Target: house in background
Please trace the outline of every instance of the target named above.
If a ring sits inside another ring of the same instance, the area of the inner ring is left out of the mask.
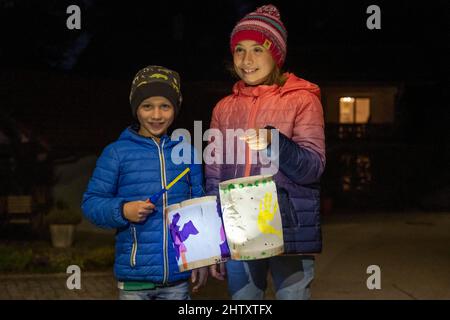
[[[352,84],[321,84],[325,124],[327,152],[327,168],[324,175],[323,188],[325,198],[339,208],[353,206],[364,207],[391,206],[390,200],[392,189],[397,189],[398,184],[394,183],[386,176],[396,170],[395,165],[399,161],[396,149],[395,125],[396,121],[395,117],[396,109],[402,86],[393,84],[358,83]]]
[[[395,107],[399,90],[399,86],[394,85],[364,84],[359,83],[351,85],[321,85],[322,95],[322,103],[324,107],[324,115],[327,126],[338,131],[336,133],[339,139],[353,138],[362,139],[366,137],[365,130],[370,127],[374,128],[389,127],[395,122]],[[381,136],[386,132],[378,132],[378,134],[376,129],[373,134]]]

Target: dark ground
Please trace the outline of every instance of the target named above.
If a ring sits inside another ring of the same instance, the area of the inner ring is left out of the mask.
[[[447,247],[450,242],[450,214],[446,212],[437,213],[427,212],[394,212],[365,213],[335,214],[323,217],[323,253],[316,257],[316,275],[312,287],[312,299],[334,299],[341,300],[354,299],[369,300],[373,299],[392,300],[426,300],[430,299],[445,300],[450,299],[450,252]],[[117,291],[111,271],[98,273],[92,272],[82,273],[82,289],[70,291],[66,287],[67,274],[62,273],[41,275],[43,274],[0,275],[0,299],[117,299]],[[225,282],[209,279],[207,286],[200,293],[192,295],[192,299],[228,299]],[[366,272],[369,265],[378,265],[381,270],[381,290],[367,290],[366,281],[369,276]],[[274,299],[273,291],[268,289],[266,299]]]

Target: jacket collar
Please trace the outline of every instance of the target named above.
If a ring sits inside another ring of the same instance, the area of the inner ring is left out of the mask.
[[[119,138],[119,140],[129,140],[142,144],[146,144],[150,141],[154,141],[153,139],[146,137],[143,136],[138,134],[139,126],[135,124],[133,124],[124,130],[121,134]],[[174,141],[166,134],[160,137],[160,145],[164,144],[166,146],[170,146],[175,145],[183,141],[184,137],[181,136],[179,140],[178,141],[176,140]]]
[[[274,94],[278,93],[282,95],[288,92],[294,91],[301,90],[309,91],[315,95],[320,99],[320,91],[319,87],[315,84],[303,79],[296,76],[292,73],[285,73],[287,80],[283,86],[274,85],[270,85],[248,86],[241,80],[236,83],[233,87],[233,94],[239,96],[257,97],[261,97],[267,95]]]
[[[233,91],[234,95],[246,96],[251,97],[259,97],[261,96],[279,91],[280,87],[276,84],[272,85],[247,86],[243,80],[239,80],[233,87]]]

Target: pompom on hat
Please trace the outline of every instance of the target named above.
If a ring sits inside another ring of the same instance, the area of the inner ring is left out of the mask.
[[[236,46],[240,41],[247,40],[253,40],[269,50],[278,67],[281,67],[285,61],[287,48],[287,31],[280,18],[280,14],[277,8],[273,5],[269,4],[258,8],[253,12],[249,13],[236,24],[232,31],[230,39],[230,47],[232,55]]]

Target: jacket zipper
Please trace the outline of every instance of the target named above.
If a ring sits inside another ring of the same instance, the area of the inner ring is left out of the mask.
[[[130,258],[130,263],[131,267],[135,267],[136,263],[136,257],[138,245],[137,240],[136,229],[134,225],[132,225],[131,231],[133,239],[133,243],[132,250]]]
[[[257,103],[257,97],[254,97],[252,103],[252,107],[250,111],[249,120],[248,119],[247,129],[251,128],[256,129],[255,127],[256,115],[258,107]],[[244,177],[250,176],[251,166],[251,154],[250,149],[246,144],[246,159]]]
[[[166,207],[168,202],[167,193],[163,193],[163,208],[162,212],[163,216],[163,251],[164,265],[163,284],[166,284],[168,279],[168,255],[167,224],[165,212]],[[161,167],[161,187],[164,188],[166,187],[165,165],[164,156],[164,145],[165,141],[164,140],[160,148],[159,143],[158,143],[152,138],[158,148]]]

